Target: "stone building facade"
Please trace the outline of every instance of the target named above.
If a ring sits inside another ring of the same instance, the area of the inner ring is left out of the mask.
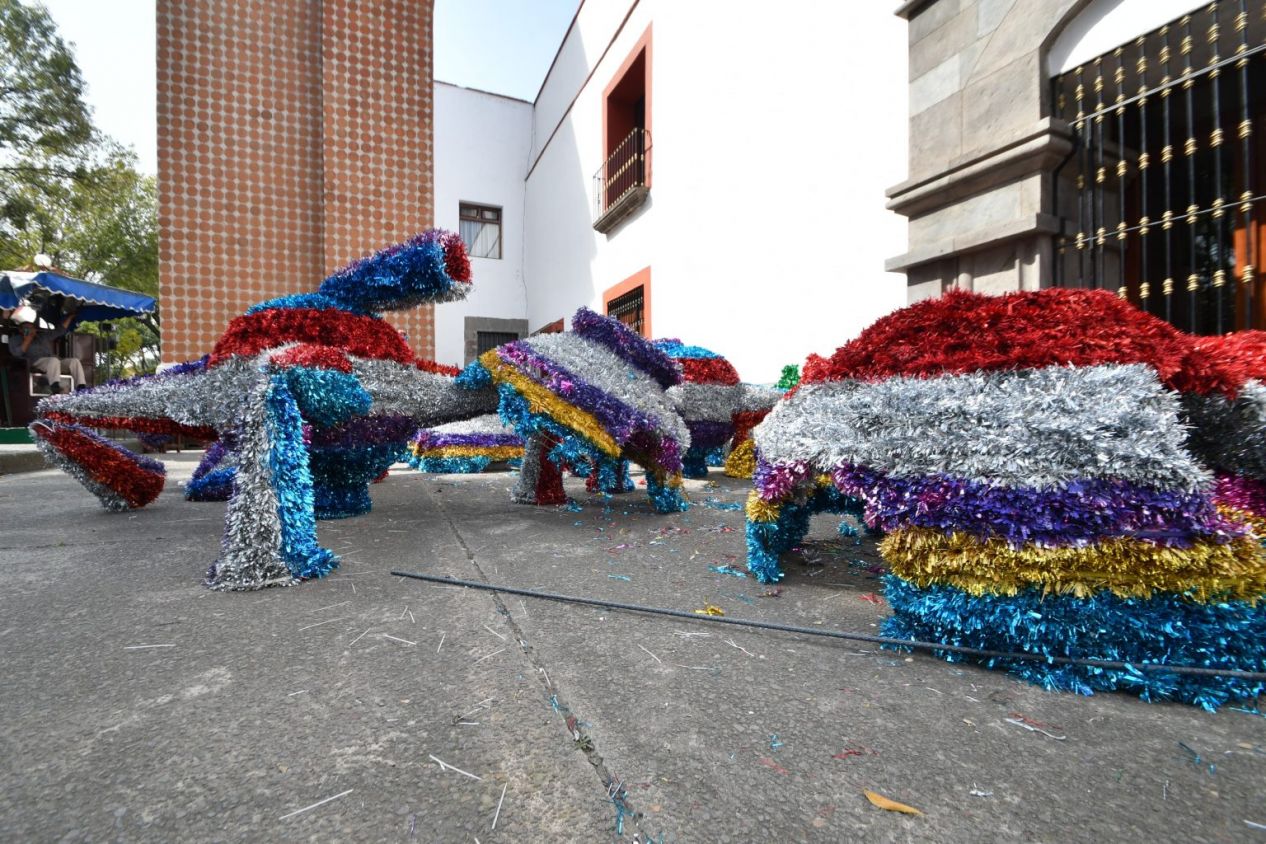
[[[1260,56],[1266,27],[1266,3],[1257,0],[906,0],[896,12],[909,22],[909,178],[888,190],[889,207],[908,219],[908,252],[887,260],[888,269],[905,273],[911,303],[956,287],[991,293],[1058,285],[1107,288],[1192,332],[1216,333],[1266,324],[1260,268],[1266,255],[1260,201],[1266,176],[1260,122],[1266,118],[1266,69]]]
[[[255,301],[314,288],[325,275],[349,261],[431,225],[433,217],[432,116],[432,3],[425,0],[267,0],[159,0],[157,7],[158,130],[161,300],[163,304],[163,362],[169,364],[206,354],[227,322]],[[391,316],[419,355],[432,356],[434,324],[430,307]]]
[[[909,178],[888,190],[889,207],[908,218],[908,251],[887,261],[887,269],[906,272],[908,301],[914,302],[956,287],[988,292],[1037,288],[1052,276],[1054,244],[1059,222],[1053,213],[1052,172],[1073,149],[1071,127],[1052,116],[1045,57],[1056,34],[1088,2],[1080,0],[908,0],[896,13],[909,21]]]

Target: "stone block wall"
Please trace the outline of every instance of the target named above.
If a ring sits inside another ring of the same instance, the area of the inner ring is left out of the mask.
[[[888,269],[907,273],[909,302],[936,295],[951,286],[992,292],[1038,288],[1052,276],[1053,235],[1059,228],[1052,201],[1052,172],[1072,149],[1070,127],[1052,118],[1045,52],[1065,22],[1083,8],[1089,0],[909,0],[896,12],[909,21],[909,179],[889,189],[889,206],[909,219],[909,251],[886,262]]]
[[[207,353],[227,322],[260,299],[314,289],[325,275],[349,261],[428,226],[432,220],[432,3],[418,0],[158,0],[157,38],[160,276],[164,363],[174,363]],[[433,355],[433,322],[429,307],[393,316],[418,354]]]

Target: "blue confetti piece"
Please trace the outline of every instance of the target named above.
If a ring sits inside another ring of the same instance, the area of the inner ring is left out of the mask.
[[[777,734],[772,734],[770,740],[770,747],[771,751],[776,751],[786,744],[780,740]]]
[[[632,577],[625,575],[610,574],[607,576],[611,579],[614,579],[629,582],[631,582]]]
[[[740,570],[734,568],[728,565],[709,565],[709,570],[716,573],[725,574],[742,578],[746,578],[746,573]]]

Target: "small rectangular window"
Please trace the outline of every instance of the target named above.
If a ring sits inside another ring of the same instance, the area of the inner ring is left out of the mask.
[[[503,332],[477,331],[476,336],[477,356],[481,356],[486,352],[499,346],[515,341],[519,339],[519,335],[514,332]]]
[[[502,209],[463,202],[459,207],[459,233],[471,257],[499,259],[502,257],[501,237],[501,223]]]
[[[632,290],[610,301],[607,306],[607,315],[616,319],[627,326],[639,335],[643,334],[644,316],[644,287],[640,285]]]

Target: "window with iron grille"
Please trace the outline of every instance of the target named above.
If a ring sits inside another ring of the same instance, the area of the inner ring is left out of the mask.
[[[481,356],[486,352],[497,347],[519,339],[519,334],[514,332],[476,331],[476,338],[477,356]]]
[[[618,320],[639,335],[643,335],[644,317],[644,287],[640,285],[607,303],[607,315]]]
[[[1266,253],[1266,214],[1259,204],[1266,196],[1266,150],[1260,125],[1266,110],[1266,43],[1266,0],[1234,0],[1209,4],[1052,79],[1056,114],[1072,126],[1077,144],[1056,173],[1056,209],[1066,223],[1057,243],[1056,284],[1109,289],[1185,330],[1200,334],[1219,334],[1241,329],[1266,327],[1261,269]]]
[[[502,257],[501,238],[502,208],[462,202],[459,207],[459,233],[471,257],[500,259]]]

